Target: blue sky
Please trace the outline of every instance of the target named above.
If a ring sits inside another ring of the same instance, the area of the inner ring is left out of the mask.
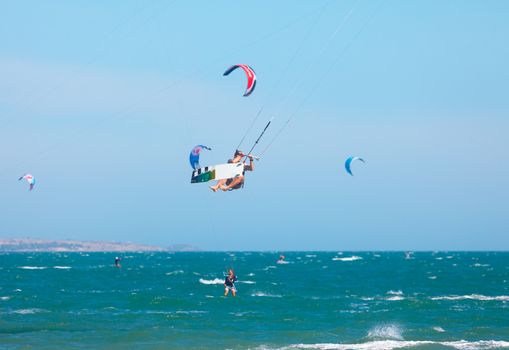
[[[509,100],[507,96],[509,76],[509,4],[504,1],[320,1],[196,2],[178,1],[113,1],[108,3],[84,1],[10,2],[0,13],[0,213],[0,237],[30,236],[40,238],[129,241],[160,245],[187,243],[214,250],[314,250],[433,250],[508,249],[509,205]],[[201,164],[218,164],[228,159],[261,107],[265,108],[242,148],[248,149],[269,118],[275,118],[257,150],[259,154],[291,115],[295,116],[248,176],[243,191],[213,194],[205,185],[190,185],[189,150],[196,144],[206,144],[214,150],[203,154]],[[248,63],[258,72],[257,88],[249,98],[242,97],[246,81],[239,71],[225,78],[221,73],[233,63]],[[344,173],[343,162],[350,155],[362,156],[367,164],[354,164],[354,178]],[[37,176],[37,188],[31,193],[16,179],[27,171]]]

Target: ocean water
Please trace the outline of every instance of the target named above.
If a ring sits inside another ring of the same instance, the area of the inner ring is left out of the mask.
[[[226,253],[200,252],[196,253],[127,253],[122,256],[122,268],[114,268],[115,253],[0,253],[0,349],[376,349],[480,349],[509,348],[509,253],[481,252],[446,252],[405,254],[401,252],[286,252],[286,264],[277,264],[279,253],[237,252]],[[224,274],[228,267],[234,268],[239,279],[237,297],[222,297]]]

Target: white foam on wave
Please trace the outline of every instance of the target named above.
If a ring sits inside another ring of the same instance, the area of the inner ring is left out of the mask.
[[[429,299],[434,300],[468,300],[489,301],[509,301],[509,296],[505,295],[497,296],[488,296],[477,294],[473,294],[469,295],[458,295],[442,296],[432,297]]]
[[[268,266],[266,267],[262,270],[267,271],[270,269],[274,269],[277,267],[275,266]]]
[[[308,258],[313,258],[317,256],[313,254],[308,254],[304,256]]]
[[[174,312],[177,314],[185,314],[189,315],[196,314],[204,314],[209,313],[209,311],[197,310],[178,310]]]
[[[12,297],[8,296],[2,296],[1,298],[0,296],[0,300],[6,301],[10,299]]]
[[[380,341],[372,341],[363,343],[351,344],[320,343],[314,344],[295,344],[278,348],[272,348],[264,346],[259,348],[260,349],[288,350],[293,349],[306,349],[329,350],[388,350],[406,348],[420,347],[428,345],[431,346],[442,346],[449,347],[460,350],[483,350],[509,348],[509,341],[498,341],[492,340],[482,341],[466,341],[462,340],[458,341],[447,341],[443,342],[433,341],[409,341],[387,340]]]
[[[208,280],[201,278],[200,277],[199,282],[203,284],[208,285],[224,284],[224,280],[222,279],[216,278],[212,280]]]
[[[20,314],[22,315],[39,313],[44,312],[48,312],[47,310],[36,308],[32,308],[28,309],[21,309],[12,311],[12,313],[16,314]]]
[[[239,281],[236,283],[251,284],[256,284],[256,282],[254,281],[247,280],[245,281]]]
[[[335,257],[331,259],[334,261],[341,261],[346,262],[351,261],[362,260],[363,258],[359,256],[353,256],[349,257]]]
[[[70,269],[73,267],[67,266],[53,266],[54,269]]]
[[[34,270],[40,270],[47,269],[47,267],[37,266],[19,266],[21,267],[17,267],[21,269]]]
[[[289,262],[284,260],[279,260],[275,263],[280,264],[289,264]]]
[[[476,264],[470,266],[474,267],[490,267],[490,265],[488,264],[474,263]]]
[[[431,328],[437,332],[442,333],[446,332],[445,331],[442,327],[437,326]]]
[[[393,340],[403,340],[401,328],[397,325],[393,324],[387,324],[385,325],[379,325],[371,329],[368,333],[368,338],[374,339]]]
[[[406,299],[402,296],[405,294],[400,290],[394,291],[395,290],[391,290],[386,293],[388,295],[390,295],[390,297],[385,298],[385,300],[390,301],[400,301]]]
[[[171,275],[184,274],[184,271],[182,270],[174,270],[176,271],[167,272],[166,275]]]
[[[401,296],[405,294],[400,290],[394,291],[395,290],[390,290],[385,294],[392,295],[394,295]]]
[[[252,297],[270,297],[279,298],[283,297],[281,295],[265,293],[263,292],[256,292],[251,294]]]

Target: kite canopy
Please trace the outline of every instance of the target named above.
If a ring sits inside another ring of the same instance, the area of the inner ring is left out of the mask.
[[[345,168],[348,173],[353,176],[353,174],[351,170],[351,164],[352,162],[357,160],[362,162],[365,163],[365,162],[362,158],[358,157],[355,157],[354,156],[347,158],[347,160],[345,162]]]
[[[18,179],[19,181],[25,179],[29,185],[29,191],[31,191],[34,187],[36,182],[34,176],[30,174],[25,174]]]
[[[196,169],[200,167],[199,162],[200,152],[201,154],[202,149],[210,150],[212,149],[208,147],[203,145],[196,145],[191,151],[189,156],[189,160],[190,164],[193,169]]]
[[[236,64],[227,69],[223,74],[223,76],[227,76],[232,72],[238,68],[240,68],[245,72],[247,79],[247,87],[245,92],[243,96],[246,97],[250,95],[254,90],[256,85],[256,77],[255,73],[253,69],[247,65],[243,64]]]

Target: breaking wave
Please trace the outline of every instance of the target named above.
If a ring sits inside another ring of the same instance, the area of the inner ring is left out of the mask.
[[[21,266],[18,268],[22,269],[33,270],[42,270],[47,269],[47,267],[37,266]]]
[[[200,277],[199,282],[203,284],[208,285],[224,284],[224,280],[222,279],[216,278],[212,280],[208,280],[201,278]]]
[[[468,300],[489,301],[509,301],[509,296],[505,295],[497,296],[488,296],[476,294],[473,294],[469,295],[458,295],[442,296],[432,297],[429,299],[434,300]]]
[[[295,344],[277,348],[273,348],[265,346],[257,349],[268,349],[280,350],[301,349],[332,350],[387,350],[407,348],[416,348],[424,346],[439,346],[461,350],[478,350],[501,349],[505,349],[509,348],[509,341],[497,341],[493,340],[481,341],[446,341],[442,342],[436,341],[413,341],[391,340],[383,340],[379,341],[372,341],[363,343],[351,344],[322,343],[312,344]]]
[[[268,297],[279,298],[283,297],[281,295],[265,293],[263,292],[256,292],[250,295],[253,297]]]
[[[362,260],[363,258],[359,256],[353,256],[349,257],[335,257],[331,259],[334,261],[341,261],[345,262],[350,261]]]

